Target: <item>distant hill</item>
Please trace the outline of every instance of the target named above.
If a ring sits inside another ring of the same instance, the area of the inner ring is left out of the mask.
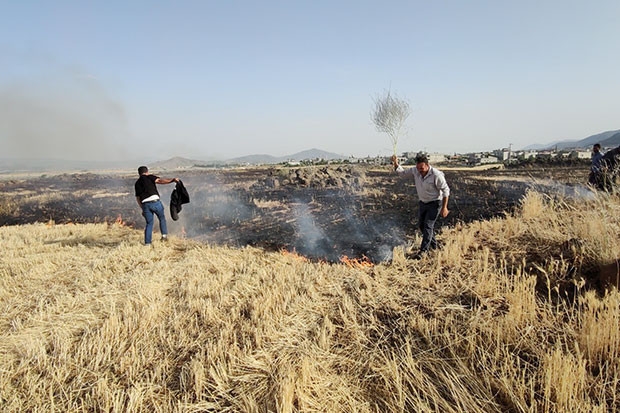
[[[248,164],[252,165],[267,164],[275,164],[288,161],[298,161],[318,159],[330,160],[347,158],[345,156],[317,149],[311,149],[289,155],[278,157],[266,154],[255,154],[229,159],[225,161],[217,161],[209,160],[209,161],[190,159],[181,157],[175,157],[162,161],[152,162],[148,165],[151,170],[162,170],[185,169],[195,167],[220,165],[224,164],[233,165],[241,165]]]
[[[244,164],[244,163],[251,164],[272,164],[289,161],[298,161],[318,159],[330,160],[339,159],[345,159],[346,156],[317,149],[310,149],[289,155],[280,157],[276,157],[269,155],[251,155],[230,159],[225,162],[229,163]]]
[[[600,142],[603,148],[614,148],[620,146],[620,132],[619,132]]]
[[[138,164],[144,164],[154,171],[182,169],[230,164],[250,164],[254,165],[263,164],[274,164],[289,161],[298,161],[320,159],[330,160],[337,159],[345,159],[346,156],[317,149],[312,149],[281,157],[264,154],[251,155],[230,159],[225,161],[219,160],[203,160],[191,159],[177,156],[166,160],[154,161],[112,161],[75,161],[44,159],[12,159],[0,158],[0,174],[14,172],[28,172],[76,171],[118,169],[136,169]]]
[[[620,145],[620,136],[615,136],[620,134],[620,130],[614,130],[603,132],[598,134],[592,135],[580,140],[568,140],[560,141],[544,144],[533,144],[522,149],[527,150],[563,149],[574,148],[587,148],[598,142],[604,147],[614,147]]]
[[[253,155],[249,155],[235,158],[224,161],[229,164],[272,164],[280,162],[279,158],[275,157],[271,155],[263,154],[257,154]]]
[[[177,156],[169,159],[161,161],[153,162],[148,165],[149,169],[161,169],[165,170],[190,168],[199,165],[203,165],[207,162],[199,160],[194,160]]]

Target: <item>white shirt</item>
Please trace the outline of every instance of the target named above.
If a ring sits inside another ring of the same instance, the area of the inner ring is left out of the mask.
[[[141,202],[144,203],[151,202],[154,201],[158,200],[161,198],[157,195],[153,195],[149,197],[148,197]]]
[[[406,169],[399,165],[396,171],[400,174],[413,176],[417,193],[419,200],[425,203],[438,200],[449,197],[450,191],[443,172],[430,166],[427,174],[423,177],[418,170],[414,167]]]

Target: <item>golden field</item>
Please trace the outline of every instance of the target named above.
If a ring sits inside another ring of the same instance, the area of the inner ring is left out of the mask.
[[[444,247],[419,261],[406,260],[403,249],[395,248],[392,261],[368,267],[311,261],[293,253],[216,246],[176,237],[149,247],[142,245],[142,231],[114,223],[58,225],[54,222],[0,227],[0,307],[0,410],[10,412],[562,412],[620,412],[620,305],[617,264],[620,253],[620,199],[602,194],[587,201],[559,201],[530,191],[516,211],[501,218],[456,225],[441,232]]]

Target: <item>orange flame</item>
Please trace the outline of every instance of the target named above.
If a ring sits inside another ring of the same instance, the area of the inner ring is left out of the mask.
[[[366,268],[373,267],[374,265],[367,256],[363,255],[362,258],[350,258],[344,255],[340,258],[340,262],[346,265],[351,268],[359,268],[361,269]]]
[[[184,225],[181,230],[181,238],[185,239],[187,235]]]
[[[116,219],[115,222],[115,224],[121,226],[125,226],[125,224],[122,218],[121,214],[119,214]]]
[[[280,251],[282,255],[288,256],[300,261],[305,262],[309,262],[308,258],[304,256],[299,254],[293,249],[293,251],[289,251],[285,249],[281,249]]]

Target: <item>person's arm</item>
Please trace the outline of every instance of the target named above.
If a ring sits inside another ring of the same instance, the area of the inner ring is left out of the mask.
[[[142,204],[140,200],[140,197],[138,196],[136,196],[136,200],[139,206],[142,208]]]
[[[394,172],[395,171],[398,173],[404,173],[408,171],[398,164],[398,159],[396,155],[393,155],[391,158],[392,164],[394,168]]]
[[[396,155],[392,155],[391,160],[392,164],[396,170],[397,166],[398,168],[398,159]]]
[[[436,187],[439,191],[442,196],[442,204],[440,212],[440,215],[444,218],[449,214],[448,205],[449,198],[450,194],[450,189],[445,178],[445,176],[442,172],[438,171],[436,177],[435,183]]]
[[[157,178],[155,181],[156,184],[168,184],[179,181],[179,178],[175,178]]]
[[[448,205],[449,196],[447,196],[442,198],[442,206],[440,212],[441,215],[444,219],[449,213],[449,211],[447,207]]]

